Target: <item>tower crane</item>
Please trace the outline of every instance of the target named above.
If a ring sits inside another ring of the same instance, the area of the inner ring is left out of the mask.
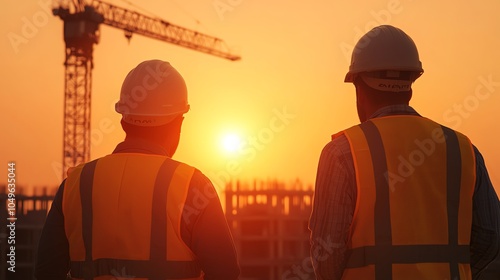
[[[60,17],[64,22],[65,60],[65,72],[63,144],[63,159],[62,170],[64,178],[69,167],[88,161],[90,157],[90,136],[91,92],[93,61],[93,46],[99,43],[100,34],[99,27],[103,24],[123,30],[129,40],[134,33],[191,49],[233,61],[241,59],[238,55],[232,54],[223,40],[172,24],[161,19],[148,16],[98,0],[63,0],[52,10],[54,15]]]

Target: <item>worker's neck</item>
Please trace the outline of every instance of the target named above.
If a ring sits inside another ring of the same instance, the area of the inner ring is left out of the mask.
[[[379,110],[385,107],[397,105],[404,105],[408,106],[410,102],[367,102],[364,107],[363,105],[362,111],[359,115],[361,123],[367,121],[369,117]]]
[[[125,138],[125,141],[142,141],[151,142],[157,144],[161,144],[161,142],[158,138],[154,137],[149,137],[142,135],[135,135],[127,134]]]
[[[176,150],[177,146],[172,139],[167,138],[153,137],[149,137],[138,135],[129,135],[127,134],[125,138],[126,143],[127,142],[145,142],[160,146],[166,151],[168,156],[172,157]]]

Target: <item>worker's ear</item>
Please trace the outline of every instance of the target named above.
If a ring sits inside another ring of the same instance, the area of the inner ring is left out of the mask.
[[[356,92],[356,106],[359,120],[362,122],[366,121],[367,117],[366,114],[366,110],[367,102],[365,94],[363,91],[361,86],[355,84]]]
[[[184,118],[182,115],[177,117],[168,124],[168,135],[166,138],[165,147],[169,156],[172,157],[175,153],[177,149],[180,139],[180,134],[182,125]]]
[[[185,116],[181,115],[177,117],[172,121],[172,129],[174,133],[180,133],[182,125],[184,118],[184,117]]]

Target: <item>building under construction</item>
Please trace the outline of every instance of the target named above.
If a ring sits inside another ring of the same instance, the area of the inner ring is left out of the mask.
[[[46,188],[42,188],[41,194],[23,195],[22,190],[18,188],[14,201],[15,207],[15,236],[15,244],[9,243],[10,230],[7,226],[0,227],[0,279],[18,280],[26,280],[33,279],[34,266],[38,244],[38,242],[45,219],[53,199],[53,195],[49,195]],[[9,215],[7,211],[8,199],[6,192],[6,186],[0,187],[0,220],[7,222]],[[15,245],[15,273],[8,271],[9,264],[7,258],[10,251],[10,245]]]
[[[226,216],[233,235],[241,269],[241,280],[306,279],[314,279],[309,258],[310,252],[308,222],[312,207],[313,191],[311,186],[305,186],[298,180],[294,183],[289,185],[275,181],[255,181],[251,184],[242,184],[238,182],[225,186]]]

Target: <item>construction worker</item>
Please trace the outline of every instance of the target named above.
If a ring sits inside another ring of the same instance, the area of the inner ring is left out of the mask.
[[[356,91],[357,111],[361,123],[335,134],[321,153],[317,174],[313,207],[309,225],[311,232],[311,258],[317,279],[375,279],[379,280],[398,279],[500,279],[499,255],[500,225],[499,200],[490,181],[482,155],[466,136],[420,115],[408,105],[412,95],[411,85],[423,72],[417,49],[412,39],[400,29],[386,24],[374,28],[359,39],[353,51],[350,67],[344,82],[354,83]],[[326,250],[321,244],[326,242],[331,245]]]
[[[112,154],[70,169],[56,195],[41,234],[35,273],[36,279],[66,279],[68,272],[72,279],[203,279],[207,280],[238,279],[239,271],[234,244],[216,192],[210,180],[197,169],[172,159],[178,146],[183,116],[189,109],[186,86],[183,78],[167,61],[151,60],[141,63],[129,72],[122,85],[120,99],[116,104],[116,111],[122,115],[121,125],[126,134],[125,140],[116,147]]]

